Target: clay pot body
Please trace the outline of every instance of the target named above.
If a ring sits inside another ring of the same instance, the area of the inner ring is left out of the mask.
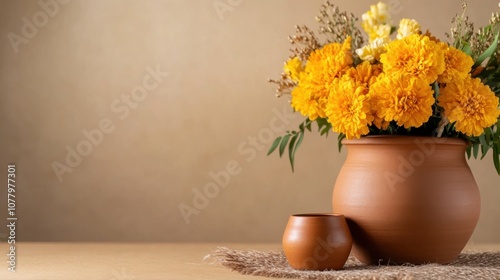
[[[290,216],[289,220],[284,233],[282,242],[284,251],[290,266],[295,269],[306,270],[317,270],[342,269],[350,253],[352,246],[352,238],[344,216],[333,214],[300,214]]]
[[[456,259],[467,243],[475,228],[480,212],[480,197],[478,188],[465,158],[466,141],[455,138],[376,136],[352,140],[344,140],[343,144],[347,147],[348,153],[346,160],[338,176],[333,193],[333,208],[335,212],[342,213],[346,218],[354,240],[353,253],[362,262],[368,264],[395,264],[410,263],[419,264],[432,262],[446,264]]]

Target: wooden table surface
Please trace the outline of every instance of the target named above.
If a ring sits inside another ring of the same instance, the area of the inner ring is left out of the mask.
[[[0,279],[53,280],[100,280],[140,280],[173,279],[177,280],[190,279],[238,279],[269,280],[270,278],[242,275],[220,266],[211,264],[210,261],[204,261],[204,257],[218,247],[226,247],[234,249],[281,250],[281,244],[246,244],[224,243],[30,243],[26,242],[17,244],[17,272],[11,272],[7,271],[7,244],[2,242],[1,249],[4,261],[0,262],[3,267],[0,271]],[[470,245],[466,248],[500,251],[500,244],[496,245]]]

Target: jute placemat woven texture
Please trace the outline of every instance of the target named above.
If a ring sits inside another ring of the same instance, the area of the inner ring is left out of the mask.
[[[266,252],[253,250],[233,250],[223,247],[219,247],[206,258],[242,274],[280,278],[316,279],[321,280],[328,280],[332,279],[341,280],[360,279],[364,280],[387,279],[405,279],[427,279],[431,280],[442,279],[484,279],[491,280],[500,279],[500,252],[468,251],[464,251],[457,260],[450,264],[446,265],[433,264],[417,265],[408,264],[399,266],[387,265],[363,265],[354,256],[350,256],[343,270],[333,271],[302,271],[292,269],[288,264],[283,252],[275,251]]]

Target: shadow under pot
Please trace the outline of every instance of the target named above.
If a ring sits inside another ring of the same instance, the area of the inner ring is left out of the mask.
[[[352,238],[344,216],[339,214],[298,214],[290,216],[283,237],[282,241],[284,252],[289,263],[292,268],[300,270],[337,270],[342,269],[350,253],[352,245]]]

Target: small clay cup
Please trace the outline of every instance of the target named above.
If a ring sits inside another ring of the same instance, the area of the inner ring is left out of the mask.
[[[290,216],[283,237],[282,242],[284,251],[289,264],[292,268],[300,270],[337,270],[342,269],[350,253],[352,245],[352,238],[344,216],[339,214],[298,214]]]

